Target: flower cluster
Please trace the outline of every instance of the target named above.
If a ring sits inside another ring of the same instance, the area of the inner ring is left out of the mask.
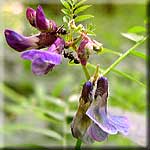
[[[108,136],[108,134],[116,134],[119,132],[127,136],[129,128],[129,123],[127,118],[123,116],[116,116],[108,115],[107,112],[107,108],[108,88],[108,79],[102,76],[97,80],[97,84],[95,92],[93,91],[94,87],[93,83],[89,81],[84,84],[79,102],[79,106],[76,114],[73,119],[71,126],[72,133],[74,137],[81,139],[83,142],[87,143],[91,143],[95,141],[101,141],[105,140]]]
[[[92,54],[93,50],[98,51],[102,50],[102,44],[97,42],[97,41],[90,39],[85,32],[81,32],[81,40],[80,38],[78,39],[79,45],[75,51],[76,54],[78,58],[74,58],[74,56],[69,54],[68,55],[64,52],[63,52],[65,47],[66,48],[73,47],[76,41],[75,40],[67,41],[65,42],[61,36],[61,34],[66,34],[66,31],[56,25],[55,21],[47,19],[41,6],[38,6],[36,10],[35,10],[31,8],[27,8],[26,13],[26,17],[30,24],[35,28],[41,32],[39,34],[27,37],[20,34],[12,30],[8,29],[6,29],[4,33],[5,35],[6,40],[9,46],[19,52],[21,52],[21,56],[23,59],[27,59],[31,61],[32,61],[32,72],[36,75],[41,75],[46,74],[51,70],[53,69],[55,65],[59,65],[62,61],[62,54],[66,54],[65,57],[67,56],[70,61],[74,60],[74,63],[79,63],[79,62],[84,66],[86,65],[90,54]],[[43,50],[43,48],[45,48],[48,47],[48,50]]]
[[[45,15],[41,6],[37,6],[37,10],[35,10],[31,8],[27,8],[26,15],[27,18],[29,22],[33,27],[37,28],[40,32],[39,34],[32,36],[27,37],[9,29],[6,29],[4,33],[5,33],[6,40],[9,46],[16,50],[16,51],[21,52],[21,56],[23,59],[27,59],[31,61],[32,61],[32,72],[36,75],[41,75],[46,74],[51,70],[53,69],[55,65],[59,65],[61,63],[62,59],[62,52],[64,48],[65,44],[65,41],[57,33],[58,28],[56,24],[53,20],[48,20],[45,16]],[[45,48],[48,47],[48,50],[45,50],[41,48]]]

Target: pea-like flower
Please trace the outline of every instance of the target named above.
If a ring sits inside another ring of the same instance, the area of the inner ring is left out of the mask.
[[[108,83],[107,78],[103,77],[100,77],[97,81],[97,86],[95,92],[93,96],[93,100],[92,98],[89,99],[93,101],[88,105],[88,109],[86,106],[86,112],[82,113],[80,106],[81,104],[79,104],[79,107],[77,112],[80,112],[80,114],[75,116],[76,117],[72,120],[78,120],[78,122],[76,121],[77,126],[83,126],[79,128],[82,129],[80,132],[83,131],[82,127],[83,129],[84,127],[84,134],[83,132],[82,136],[76,136],[76,138],[78,138],[82,140],[83,142],[87,143],[91,143],[95,140],[96,141],[101,141],[105,140],[108,136],[110,134],[116,134],[119,132],[127,136],[129,128],[129,123],[127,117],[121,116],[116,116],[108,115],[107,112],[107,108],[108,88]],[[81,124],[85,124],[84,120],[83,118],[79,120],[77,119],[81,117],[82,116],[83,117],[88,116],[88,119],[90,118],[91,121],[88,120],[89,124],[88,122],[88,126],[85,127]],[[82,107],[85,107],[85,102],[83,105],[82,103]],[[86,94],[89,95],[89,93]],[[84,99],[84,97],[81,98]]]
[[[27,50],[25,49],[37,48],[39,47],[38,42],[39,44],[39,38],[36,36],[34,36],[26,37],[14,31],[7,29],[6,29],[4,33],[5,34],[6,40],[9,46],[16,50],[17,51],[21,52],[22,51]]]
[[[102,44],[98,42],[95,40],[93,40],[90,38],[84,33],[82,35],[82,39],[78,49],[77,51],[78,57],[81,63],[81,64],[85,66],[86,65],[89,58],[89,55],[92,54],[93,51],[100,52],[102,49]]]
[[[9,29],[6,29],[4,33],[5,35],[6,40],[9,46],[19,52],[23,52],[21,55],[22,58],[25,59],[32,61],[32,72],[36,75],[41,75],[46,74],[55,67],[55,66],[60,64],[62,60],[62,51],[64,50],[65,42],[57,33],[57,27],[56,23],[52,20],[48,20],[45,16],[44,12],[41,6],[38,6],[36,10],[35,10],[31,8],[27,8],[26,12],[26,16],[30,24],[34,27],[41,31],[39,34],[27,37]],[[45,48],[48,47],[48,50],[38,50],[44,48]]]
[[[47,51],[41,50],[31,49],[33,50],[28,50],[22,53],[21,56],[23,59],[27,59],[31,61],[32,61],[32,72],[36,75],[42,75],[46,74],[50,71],[56,66],[54,65],[59,65],[61,63],[62,59],[62,54],[61,56],[62,51],[64,48],[65,43],[63,39],[59,37],[56,40]]]

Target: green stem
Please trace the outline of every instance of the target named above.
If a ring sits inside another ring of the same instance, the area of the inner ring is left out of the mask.
[[[79,138],[76,143],[75,150],[81,150],[81,146],[82,142]]]
[[[90,79],[90,75],[88,71],[86,66],[82,65],[82,68],[86,77],[87,81],[88,80]]]
[[[109,66],[111,67],[109,67],[102,73],[104,77],[106,74],[107,74],[113,69],[124,59],[137,47],[143,43],[146,39],[146,37],[140,41],[136,44],[123,54],[111,65]]]

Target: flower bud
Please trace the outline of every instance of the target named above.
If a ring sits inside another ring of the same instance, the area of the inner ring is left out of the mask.
[[[26,17],[31,25],[34,27],[36,27],[36,11],[33,9],[29,7],[28,9],[27,7],[26,13]]]
[[[85,134],[87,129],[91,123],[91,121],[87,115],[86,116],[86,112],[90,105],[92,101],[92,94],[93,86],[91,82],[90,81],[86,82],[83,86],[83,87],[81,95],[79,102],[79,106],[76,114],[73,119],[71,126],[71,130],[74,137],[82,139],[84,137],[84,133]]]
[[[89,57],[89,56],[85,48],[85,47],[88,42],[89,41],[85,39],[84,38],[81,42],[79,47],[77,51],[78,57],[81,63],[81,64],[85,66]]]
[[[53,32],[57,30],[57,26],[55,22],[51,20],[49,20],[47,19],[41,6],[38,6],[37,10],[36,11],[36,22],[37,28],[41,31],[49,31]]]

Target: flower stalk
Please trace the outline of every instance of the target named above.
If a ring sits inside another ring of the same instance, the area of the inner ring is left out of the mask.
[[[75,150],[81,150],[81,146],[82,142],[80,139],[77,139],[76,146],[75,145]]]
[[[86,80],[89,80],[90,79],[90,75],[88,71],[87,66],[82,65],[82,68],[86,78]]]
[[[136,48],[144,42],[147,38],[146,36],[145,38],[144,38],[140,41],[137,43],[123,54],[111,65],[109,65],[111,66],[107,68],[102,74],[104,76],[110,72],[112,70],[124,59]]]

